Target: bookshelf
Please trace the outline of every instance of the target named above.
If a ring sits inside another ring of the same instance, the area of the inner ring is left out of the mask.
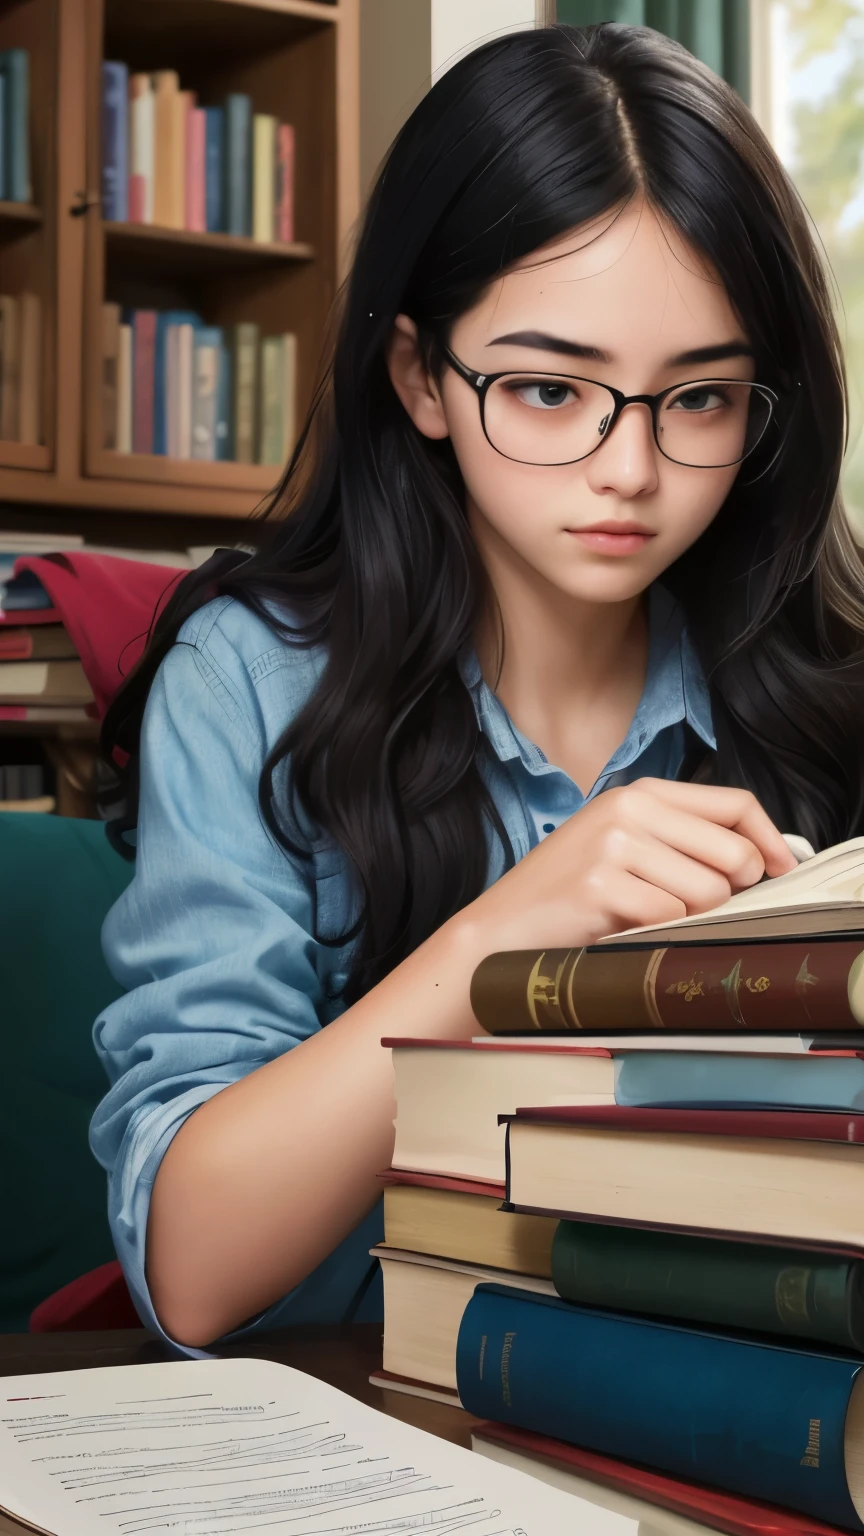
[[[208,325],[227,328],[253,321],[266,333],[293,332],[297,337],[297,406],[300,417],[311,395],[326,322],[344,268],[350,231],[359,210],[359,0],[0,0],[0,50],[23,46],[30,54],[33,203],[0,202],[0,294],[35,289],[42,303],[42,430],[40,443],[0,442],[0,504],[16,507],[17,521],[32,508],[33,527],[45,527],[45,512],[79,533],[94,514],[108,543],[165,544],[165,520],[206,522],[208,543],[216,521],[232,538],[279,478],[279,469],[268,465],[118,452],[105,447],[102,414],[102,305],[107,301],[129,308],[196,309]],[[257,111],[294,124],[296,239],[288,243],[101,218],[101,72],[103,60],[121,60],[133,71],[175,70],[202,104],[218,103],[231,93],[246,93]]]

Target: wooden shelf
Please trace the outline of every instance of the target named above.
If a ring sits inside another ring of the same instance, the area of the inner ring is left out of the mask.
[[[287,262],[309,262],[315,260],[315,248],[309,243],[260,242],[248,237],[176,229],[155,225],[104,221],[103,225],[108,259],[120,258],[125,265],[158,257],[162,271],[183,275],[190,271],[207,274],[227,270],[239,270]]]
[[[19,443],[0,439],[0,466],[15,469],[39,471],[43,472],[51,469],[51,452],[46,446]]]
[[[34,205],[27,203],[22,203],[5,200],[0,200],[0,227],[7,225],[17,229],[22,226],[37,227],[43,223],[43,215],[41,209]]]
[[[278,482],[281,472],[279,465],[264,466],[233,461],[209,461],[190,459],[177,459],[155,454],[118,453],[107,449],[93,456],[92,473],[110,478],[162,485],[170,485],[247,492],[256,497],[266,496]]]

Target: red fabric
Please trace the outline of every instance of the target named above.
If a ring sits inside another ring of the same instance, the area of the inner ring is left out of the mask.
[[[32,1313],[29,1322],[29,1331],[36,1333],[138,1328],[142,1326],[134,1307],[119,1262],[113,1261],[97,1268],[69,1283],[40,1303]]]
[[[97,713],[101,719],[119,687],[142,654],[153,621],[173,591],[184,570],[117,557],[72,551],[44,556],[21,556],[14,564],[15,575],[27,570],[35,574],[50,596],[55,610],[43,610],[38,616],[39,621],[50,616],[63,623],[79,653],[83,668],[94,694]],[[18,624],[31,621],[27,614],[8,614],[7,619]]]
[[[60,615],[55,608],[32,610],[23,610],[7,612],[0,610],[0,628],[25,626],[30,627],[41,624],[55,624],[60,622]]]

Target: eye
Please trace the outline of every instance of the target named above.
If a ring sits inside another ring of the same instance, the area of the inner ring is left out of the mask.
[[[577,398],[574,389],[560,380],[530,380],[515,381],[508,385],[508,391],[523,403],[535,409],[544,410],[554,410],[571,403]]]
[[[704,385],[690,388],[670,400],[666,409],[673,409],[695,414],[717,409],[729,403],[727,396],[715,386]]]

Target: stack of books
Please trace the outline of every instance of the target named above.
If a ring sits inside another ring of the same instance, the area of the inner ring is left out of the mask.
[[[262,336],[256,323],[242,322],[227,329],[206,325],[195,311],[141,309],[125,311],[115,303],[103,305],[103,447],[114,451],[166,455],[172,458],[282,466],[291,455],[296,439],[297,343],[294,333]]]
[[[729,1531],[796,1527],[783,1508],[807,1515],[807,1529],[864,1528],[864,947],[864,839],[828,851],[698,919],[615,937],[587,950],[493,955],[479,967],[472,985],[473,1010],[489,1034],[473,1042],[391,1041],[398,1092],[394,1167],[385,1177],[385,1343],[379,1385],[454,1402],[487,1421],[474,1436],[475,1449],[579,1492],[586,1479]]]
[[[123,62],[105,61],[102,66],[102,210],[105,220],[150,224],[176,229],[246,236],[265,243],[294,241],[294,127],[267,113],[255,113],[250,96],[234,92],[218,106],[199,106],[194,92],[182,89],[176,70],[131,74]]]
[[[29,109],[30,87],[29,53],[23,47],[0,51],[0,200],[22,203],[32,203],[30,159]]]
[[[0,440],[37,445],[42,441],[41,405],[42,385],[42,332],[40,299],[34,292],[22,292],[18,296],[0,295]]]

